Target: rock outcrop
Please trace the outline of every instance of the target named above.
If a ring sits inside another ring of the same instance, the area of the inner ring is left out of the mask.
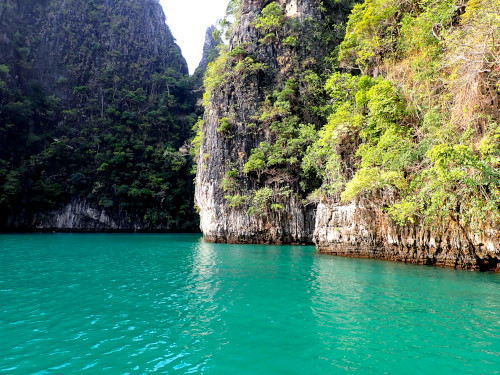
[[[263,244],[295,244],[312,243],[312,235],[314,230],[315,208],[308,209],[294,199],[288,200],[282,214],[276,213],[269,216],[262,216],[250,215],[244,210],[229,209],[225,204],[218,205],[214,202],[220,202],[225,198],[206,190],[198,192],[197,202],[206,205],[204,209],[200,211],[200,221],[205,240],[212,242],[224,243]],[[212,201],[199,201],[206,197]],[[214,185],[208,185],[208,189],[213,189]]]
[[[438,225],[425,225],[421,222],[409,223],[399,227],[381,208],[388,205],[392,202],[390,194],[382,193],[378,196],[370,196],[370,198],[360,198],[347,205],[334,201],[318,204],[314,236],[314,241],[320,253],[362,258],[374,258],[416,264],[430,265],[473,270],[493,270],[500,271],[500,232],[498,228],[485,225],[481,232],[467,231],[451,220]]]
[[[206,29],[205,39],[203,49],[202,58],[199,64],[197,69],[202,69],[200,70],[205,71],[209,63],[214,60],[214,59],[218,54],[216,49],[218,45],[218,41],[216,41],[213,35],[215,30],[215,26],[211,25]]]
[[[216,242],[247,243],[315,243],[319,252],[352,257],[375,258],[412,263],[475,270],[500,270],[500,232],[497,226],[484,224],[478,231],[467,230],[451,219],[440,223],[413,222],[400,226],[390,218],[385,209],[396,202],[394,195],[385,190],[357,198],[350,204],[341,203],[340,198],[325,198],[318,206],[305,198],[316,182],[301,178],[301,169],[296,169],[283,150],[289,147],[288,141],[294,137],[278,133],[297,131],[289,122],[314,124],[313,132],[326,123],[326,118],[314,118],[307,109],[321,106],[321,89],[312,89],[300,76],[307,71],[311,78],[320,70],[319,63],[333,48],[325,48],[319,37],[325,25],[321,20],[325,17],[319,1],[309,0],[247,0],[242,2],[237,22],[234,27],[227,53],[218,59],[206,84],[207,89],[204,122],[201,133],[195,200],[200,212],[201,227],[206,240]],[[355,152],[331,149],[332,154],[337,151],[349,178],[356,167]],[[345,10],[351,5],[346,3],[342,9],[329,9],[329,24],[338,24],[345,19]],[[263,8],[275,18],[262,21]],[[309,147],[306,141],[296,148],[298,161],[300,149]],[[286,21],[277,29],[273,29],[282,15]],[[315,92],[315,98],[307,98],[308,90]],[[329,31],[342,28],[330,27]],[[300,142],[296,136],[292,141]]]
[[[72,232],[162,232],[169,231],[173,229],[164,225],[153,225],[151,221],[142,219],[131,215],[124,211],[120,212],[110,212],[101,207],[97,207],[89,202],[81,199],[70,201],[60,208],[43,212],[37,212],[26,216],[18,215],[15,222],[10,223],[10,227],[18,231],[38,231],[45,232],[49,231]],[[175,228],[177,232],[180,229]]]
[[[264,42],[263,35],[255,26],[255,20],[272,1],[256,0],[245,0],[242,4],[229,44],[229,53],[221,74],[224,78],[211,94],[210,102],[206,107],[196,182],[195,202],[200,212],[201,229],[207,241],[249,243],[312,243],[315,205],[305,205],[296,178],[278,169],[263,176],[242,172],[252,152],[263,142],[274,143],[276,136],[261,118],[266,97],[274,91],[283,89],[287,80],[294,77],[297,71],[305,71],[304,61],[308,60],[308,69],[317,69],[326,51],[319,36],[314,37],[306,25],[307,20],[320,20],[320,0],[289,0],[277,2],[281,8],[286,20],[295,27],[295,35],[303,37],[303,41],[297,46],[286,45],[280,36]],[[263,188],[273,189],[273,195],[267,205],[249,211],[257,190]],[[235,185],[230,188],[222,186],[230,178]],[[241,203],[229,202],[231,194],[234,200],[241,198]],[[227,177],[232,170],[239,176]],[[270,209],[273,202],[278,209]],[[278,193],[286,189],[286,195]],[[220,127],[225,122],[226,129]]]
[[[198,94],[199,99],[197,103],[198,116],[203,116],[203,107],[202,103],[203,89],[203,78],[209,63],[215,60],[219,56],[219,52],[218,47],[220,40],[215,40],[214,33],[216,29],[215,26],[211,25],[206,30],[202,56],[201,60],[192,77],[193,83],[194,88]]]

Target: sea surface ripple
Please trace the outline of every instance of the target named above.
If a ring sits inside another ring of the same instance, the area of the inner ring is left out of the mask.
[[[348,259],[316,254],[314,247],[233,245],[208,244],[197,235],[125,235],[40,234],[36,235],[0,235],[0,374],[235,374],[477,374],[500,374],[500,275],[434,268],[371,260]]]

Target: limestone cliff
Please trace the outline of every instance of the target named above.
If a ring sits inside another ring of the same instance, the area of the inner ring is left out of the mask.
[[[466,269],[500,270],[500,181],[499,102],[500,98],[498,60],[489,58],[500,53],[500,45],[494,41],[500,34],[499,10],[487,2],[436,2],[436,7],[422,8],[397,0],[389,11],[385,3],[367,2],[353,9],[349,19],[345,37],[339,48],[340,65],[349,70],[332,74],[327,84],[331,94],[334,110],[318,141],[311,149],[310,169],[318,172],[323,178],[315,230],[315,241],[320,252],[351,256],[377,258]],[[436,31],[437,24],[423,22],[440,16],[439,27],[447,28],[447,32]],[[414,38],[423,37],[420,43],[413,44]]]
[[[131,223],[140,223],[145,228],[158,228],[184,230],[197,228],[196,217],[193,207],[193,186],[190,174],[190,158],[181,148],[188,138],[195,119],[195,98],[188,75],[187,65],[166,23],[162,7],[157,0],[93,0],[43,1],[5,0],[0,3],[0,230],[30,229],[30,225],[53,227],[51,218],[54,212],[70,210],[75,217],[85,217],[88,207],[97,212],[105,212],[119,229],[127,230]],[[78,207],[83,209],[82,213],[74,212]]]
[[[86,200],[73,200],[56,209],[42,212],[37,212],[26,215],[20,214],[15,216],[17,221],[11,223],[10,230],[20,231],[24,232],[29,231],[36,231],[45,232],[49,231],[70,232],[163,232],[174,229],[179,232],[179,228],[174,225],[168,227],[163,224],[155,224],[148,220],[143,218],[131,216],[126,211],[118,212],[110,212],[101,207],[93,205]]]
[[[208,67],[205,82],[205,116],[197,142],[199,149],[195,199],[200,212],[202,230],[207,240],[220,242],[273,243],[315,242],[319,252],[348,256],[376,258],[476,270],[500,270],[500,235],[498,228],[500,202],[498,164],[500,149],[498,138],[498,89],[491,86],[499,80],[496,65],[490,57],[498,53],[498,44],[478,52],[486,56],[478,68],[457,64],[461,37],[476,38],[475,30],[481,30],[489,38],[486,25],[496,12],[485,3],[467,13],[462,5],[444,6],[447,25],[453,25],[451,35],[438,37],[433,25],[423,22],[441,11],[396,1],[395,6],[387,8],[383,3],[369,2],[354,8],[344,39],[341,26],[350,3],[307,1],[249,1],[242,1],[227,50]],[[449,71],[450,66],[469,75],[478,87],[474,117],[469,115],[463,82]],[[408,41],[414,30],[423,30],[435,39],[423,39],[418,48]],[[419,47],[429,51],[424,60],[417,58]],[[421,73],[422,66],[427,69],[425,78]],[[436,94],[429,96],[428,87]]]
[[[213,34],[216,29],[213,25],[207,28],[203,47],[202,58],[199,64],[197,69],[199,69],[203,72],[205,71],[209,63],[213,61],[217,57],[218,53],[216,49],[219,43],[215,38]]]
[[[416,222],[399,226],[382,210],[394,201],[393,196],[386,192],[367,198],[359,198],[347,205],[335,200],[318,205],[314,235],[314,241],[319,252],[350,257],[373,258],[409,263],[475,270],[493,270],[500,271],[500,231],[496,226],[485,225],[481,232],[467,231],[456,222],[448,221],[439,225],[432,225]]]
[[[299,175],[300,162],[292,146],[292,137],[282,141],[283,131],[277,129],[279,123],[290,128],[294,138],[306,125],[312,128],[319,126],[325,119],[321,115],[303,110],[300,102],[310,99],[311,87],[306,84],[306,76],[315,78],[321,69],[331,38],[325,38],[326,22],[318,0],[289,0],[276,2],[259,0],[242,1],[231,37],[228,50],[209,67],[209,77],[205,80],[206,96],[206,108],[201,136],[195,200],[200,212],[201,228],[207,240],[221,242],[264,243],[310,243],[313,237],[315,204],[304,204],[305,192],[301,187]],[[263,173],[250,170],[247,165],[251,157],[263,145],[275,145],[285,151],[280,160],[273,164],[269,162]],[[288,109],[278,108],[286,100]],[[269,20],[277,18],[276,24]]]
[[[198,116],[203,116],[203,111],[202,98],[204,89],[203,88],[203,78],[206,71],[209,63],[214,61],[219,55],[218,46],[221,40],[216,40],[214,33],[216,30],[215,26],[211,25],[206,30],[204,43],[203,48],[202,57],[198,66],[193,74],[192,79],[195,92],[196,91],[198,99],[197,104]]]

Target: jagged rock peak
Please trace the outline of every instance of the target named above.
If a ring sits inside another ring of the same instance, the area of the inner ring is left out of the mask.
[[[210,61],[214,58],[214,52],[218,44],[213,35],[216,26],[212,25],[206,29],[205,40],[204,42],[202,58],[199,64],[198,68],[205,69]]]
[[[283,9],[284,7],[287,17],[297,17],[310,16],[312,12],[316,13],[321,1],[318,0],[278,0],[276,1]],[[253,10],[260,10],[268,5],[274,1],[271,0],[244,0],[242,5],[242,9],[243,13]]]

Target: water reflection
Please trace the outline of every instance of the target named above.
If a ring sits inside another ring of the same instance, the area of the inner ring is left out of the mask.
[[[211,322],[217,327],[217,331],[205,338],[206,342],[217,341],[210,346],[215,350],[210,353],[212,360],[208,368],[209,373],[223,374],[242,368],[244,373],[261,373],[265,366],[267,373],[317,373],[306,359],[317,358],[315,351],[317,334],[309,329],[312,316],[310,305],[310,282],[314,274],[311,270],[314,252],[313,248],[269,246],[203,244],[199,249],[201,260],[206,255],[216,257],[216,262],[204,261],[199,264],[211,264],[211,274],[217,281],[216,293],[211,295],[219,307],[215,312],[219,316]]]
[[[122,374],[170,373],[245,374],[419,374],[423,373],[462,374],[498,373],[500,345],[500,275],[454,271],[376,261],[349,259],[317,255],[313,247],[228,245],[209,244],[191,235],[77,236],[6,236],[0,258],[0,371],[15,373],[47,373],[64,374],[76,372]]]
[[[497,309],[493,308],[487,275],[482,274],[415,266],[386,262],[318,256],[315,260],[316,278],[312,289],[316,292],[311,301],[321,341],[321,355],[337,368],[349,372],[372,373],[382,373],[384,368],[398,369],[407,374],[417,374],[428,371],[430,365],[435,373],[456,371],[460,373],[474,373],[473,367],[467,370],[463,366],[481,361],[484,367],[500,360],[500,355],[485,351],[487,347],[500,347],[500,333],[497,315],[491,309],[498,311],[499,299],[495,302]],[[493,275],[497,286],[500,279]],[[500,297],[499,290],[492,292]]]

